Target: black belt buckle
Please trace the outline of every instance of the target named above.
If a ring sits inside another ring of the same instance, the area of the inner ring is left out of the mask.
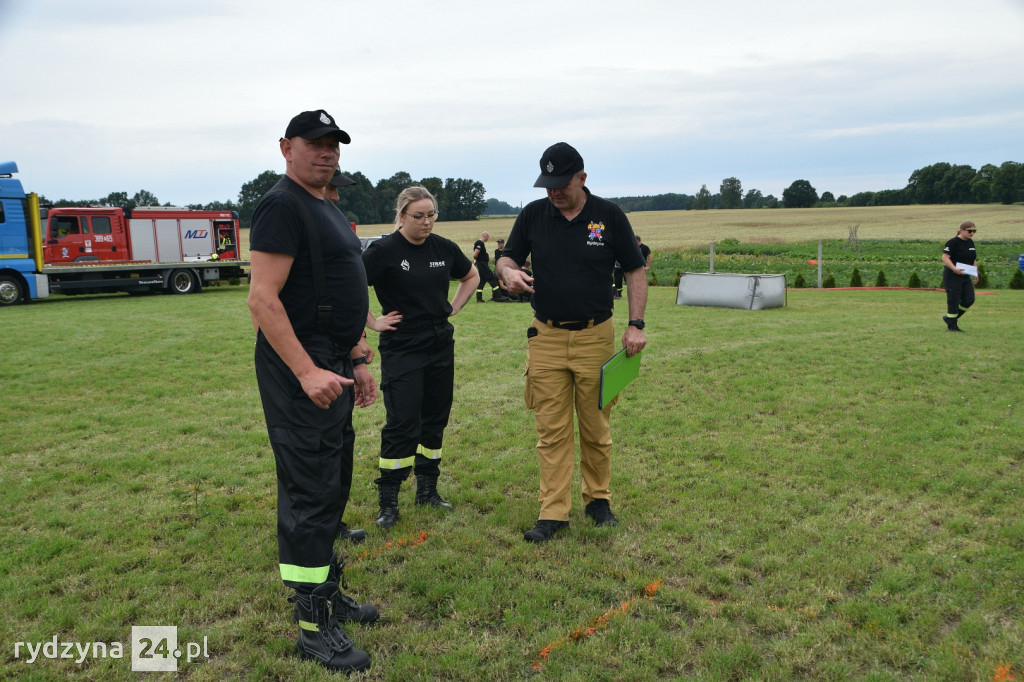
[[[587,320],[573,321],[567,321],[561,322],[552,320],[551,323],[555,328],[572,331],[576,331],[588,328],[591,324],[592,320],[588,318]]]

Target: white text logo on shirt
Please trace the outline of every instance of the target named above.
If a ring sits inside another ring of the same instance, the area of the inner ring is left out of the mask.
[[[446,266],[446,264],[444,260],[440,261],[432,261],[429,263],[429,267],[432,268],[442,268]]]

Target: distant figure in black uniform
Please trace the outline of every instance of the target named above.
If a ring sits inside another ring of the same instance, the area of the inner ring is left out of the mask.
[[[507,302],[516,302],[520,300],[518,296],[510,294],[503,282],[499,279],[498,284],[500,291],[501,298],[495,298],[496,301]],[[505,245],[505,240],[500,237],[497,241],[497,246],[494,252],[494,263],[496,264],[503,254]]]
[[[623,270],[620,263],[617,260],[614,267],[614,299],[621,299],[621,293],[623,281]],[[652,254],[650,248],[645,244],[643,244],[640,236],[636,234],[636,242],[641,251],[645,263],[644,268],[645,272],[649,271],[652,259]]]
[[[489,266],[489,257],[485,245],[489,238],[489,233],[485,231],[478,240],[474,243],[473,258],[476,268],[479,274],[479,282],[477,288],[476,298],[477,302],[484,302],[482,293],[485,283],[491,285],[492,295],[492,300],[501,300],[504,296],[501,291],[498,280]]]
[[[387,418],[381,434],[378,487],[380,509],[376,524],[383,528],[393,527],[399,518],[398,497],[400,486],[414,468],[417,482],[416,503],[447,509],[453,508],[437,491],[443,439],[453,401],[454,387],[454,328],[448,319],[458,313],[469,299],[478,282],[478,274],[457,244],[431,232],[437,215],[437,200],[422,186],[407,187],[398,197],[396,208],[396,232],[369,245],[363,256],[369,286],[373,286],[384,313],[381,318],[368,317],[368,325],[381,332],[379,344],[383,392]],[[460,281],[451,303],[447,302],[451,279]],[[381,323],[389,316],[393,326]]]
[[[355,185],[355,180],[342,173],[339,166],[335,171],[330,181],[324,189],[324,198],[337,208],[337,203],[340,199],[339,188]],[[362,529],[350,529],[342,518],[339,522],[337,533],[337,538],[346,539],[357,544],[365,540],[368,534]],[[365,339],[365,331],[357,345],[357,350],[366,360],[366,364],[372,363],[374,352]],[[347,503],[347,492],[350,487],[350,480],[351,472],[348,471],[349,481],[343,480],[343,488],[346,492],[346,501],[343,505],[343,513]],[[343,215],[345,221],[352,225],[347,216]]]
[[[965,221],[960,225],[957,235],[946,242],[943,250],[942,261],[944,265],[943,274],[943,283],[947,296],[947,312],[943,317],[949,331],[962,332],[958,325],[958,321],[974,303],[975,299],[974,285],[978,284],[978,277],[967,275],[957,264],[977,266],[976,249],[972,238],[977,229],[972,221]]]

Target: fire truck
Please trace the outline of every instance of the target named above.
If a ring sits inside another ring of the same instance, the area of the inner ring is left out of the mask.
[[[250,263],[240,260],[238,214],[232,211],[198,211],[173,207],[139,207],[131,210],[111,207],[40,208],[37,194],[24,192],[20,181],[12,176],[18,171],[14,162],[0,162],[0,307],[49,296],[52,291],[67,294],[114,292],[187,294],[201,291],[204,285],[220,280],[240,281]]]

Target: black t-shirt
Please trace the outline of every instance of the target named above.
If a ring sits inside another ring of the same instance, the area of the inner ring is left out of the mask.
[[[974,265],[976,261],[976,251],[974,243],[972,239],[963,240],[959,236],[955,236],[946,242],[943,251],[944,253],[949,255],[954,265],[957,263],[961,263],[969,265]]]
[[[448,298],[450,280],[463,278],[473,266],[457,244],[436,234],[430,234],[422,244],[413,244],[397,231],[369,245],[363,256],[368,284],[374,287],[384,315],[397,310],[404,317],[397,327],[411,327],[418,323],[433,322],[446,319],[452,311]]]
[[[647,260],[651,253],[651,249],[645,244],[641,243],[639,246],[644,263],[645,268],[647,264]]]
[[[333,306],[329,336],[340,348],[347,350],[357,344],[365,325],[368,308],[368,293],[365,273],[361,258],[361,246],[346,217],[328,201],[315,198],[285,175],[260,201],[254,212],[250,234],[250,247],[252,251],[286,254],[294,258],[288,277],[279,295],[298,339],[305,342],[317,333],[317,307],[307,230],[297,197],[282,189],[290,185],[298,189],[319,230],[325,275],[325,300],[320,304]]]
[[[474,244],[474,251],[480,250],[475,259],[477,263],[488,264],[489,259],[484,240],[477,240]]]
[[[584,187],[587,197],[583,210],[570,223],[547,198],[531,202],[518,214],[502,255],[521,265],[529,258],[535,278],[532,304],[539,316],[557,320],[579,320],[593,318],[610,312],[613,306],[612,271],[617,260],[627,272],[645,266],[630,223],[622,210],[615,204],[592,194]]]

